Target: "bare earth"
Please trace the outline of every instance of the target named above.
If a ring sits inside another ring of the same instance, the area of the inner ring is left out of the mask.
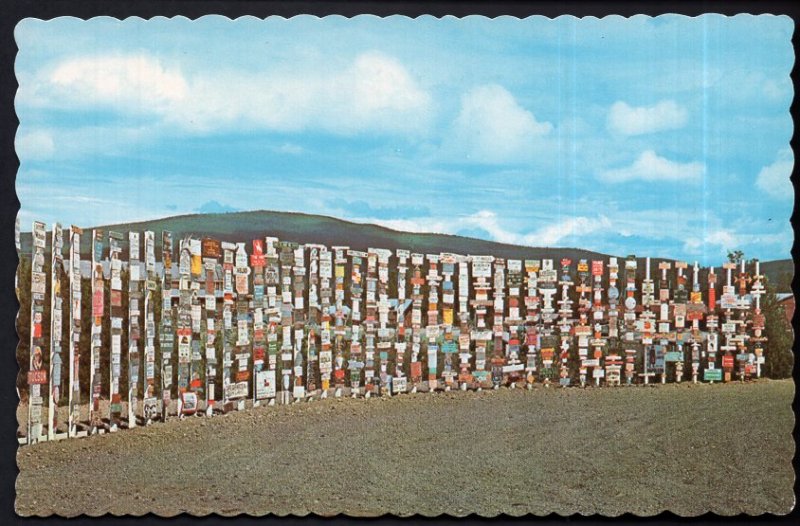
[[[785,514],[794,507],[792,380],[747,383],[617,388],[511,390],[405,395],[387,399],[331,399],[287,406],[260,407],[213,418],[195,417],[102,435],[19,448],[16,510],[20,515],[136,514],[153,513],[169,516],[184,512],[195,514],[306,514],[395,515],[538,514],[655,514],[665,509],[689,517],[711,511],[724,515],[773,513]]]

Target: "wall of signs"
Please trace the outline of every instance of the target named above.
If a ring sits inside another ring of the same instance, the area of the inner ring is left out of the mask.
[[[33,224],[30,362],[27,443],[118,429],[165,420],[168,416],[211,415],[262,403],[287,403],[327,396],[383,396],[420,391],[511,387],[640,384],[689,381],[723,382],[760,377],[765,358],[764,316],[760,300],[765,291],[759,263],[726,264],[705,270],[680,262],[609,258],[601,260],[505,259],[489,255],[429,254],[371,248],[361,251],[342,246],[304,245],[268,237],[234,243],[187,235],[175,247],[171,232],[161,232],[159,253],[154,232],[107,233],[108,251],[103,231],[92,231],[91,264],[81,277],[80,228],[71,227],[65,262],[61,226],[55,224],[50,245],[52,274],[48,288],[44,264],[47,241],[44,223]],[[83,393],[78,380],[81,341],[90,343],[90,380]],[[91,321],[89,334],[81,334],[81,304],[90,301]],[[63,368],[62,320],[68,320],[69,367]],[[57,417],[64,387],[69,391],[66,423]],[[91,298],[81,297],[81,279],[90,280]],[[42,336],[47,307],[50,321],[49,342]],[[62,278],[68,278],[68,301],[62,304]],[[81,421],[81,404],[89,404],[89,420]],[[120,390],[123,366],[127,372],[127,393]],[[43,398],[48,397],[48,420],[42,420]],[[127,339],[123,342],[123,318],[127,312]],[[101,363],[108,363],[108,374],[101,374]],[[44,366],[45,352],[49,358],[49,375]],[[108,407],[100,408],[106,392]]]

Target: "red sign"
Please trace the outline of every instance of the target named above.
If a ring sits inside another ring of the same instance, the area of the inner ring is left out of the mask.
[[[28,372],[28,385],[40,385],[47,384],[47,371],[43,369],[39,370],[31,371]]]
[[[421,377],[422,373],[422,363],[420,362],[412,362],[411,365],[411,377],[413,378],[417,378]]]
[[[250,376],[250,371],[248,370],[244,370],[246,371],[237,371],[236,378],[236,382],[241,382],[249,380]]]
[[[734,360],[733,356],[723,356],[722,359],[722,364],[723,368],[730,369],[728,368],[733,368],[734,364]]]
[[[122,292],[118,290],[110,290],[110,301],[112,307],[122,307]]]
[[[93,307],[92,315],[95,317],[103,317],[104,304],[103,289],[95,291],[93,296],[92,309]]]
[[[595,276],[599,276],[603,274],[603,262],[601,261],[593,260],[592,263],[592,275]]]

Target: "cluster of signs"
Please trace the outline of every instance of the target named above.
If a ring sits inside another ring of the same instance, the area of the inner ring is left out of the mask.
[[[89,433],[116,429],[127,403],[127,426],[167,419],[173,394],[173,375],[177,373],[177,414],[243,409],[245,400],[287,403],[317,396],[341,396],[347,385],[352,396],[388,395],[421,389],[529,387],[536,383],[616,385],[672,379],[680,383],[687,372],[693,381],[725,381],[760,376],[765,338],[760,298],[765,292],[757,260],[751,274],[744,263],[722,265],[728,276],[717,304],[716,275],[712,267],[702,288],[695,263],[690,286],[686,263],[659,263],[660,279],[652,279],[649,257],[641,278],[633,255],[624,260],[622,281],[617,257],[593,261],[504,259],[486,255],[426,254],[370,248],[363,252],[342,246],[302,245],[269,237],[253,240],[249,255],[246,244],[186,236],[178,245],[178,267],[174,270],[172,233],[161,234],[161,269],[157,264],[154,232],[144,232],[144,266],[141,260],[140,233],[130,231],[126,248],[119,233],[109,232],[107,247],[101,230],[92,233],[92,302]],[[29,429],[29,443],[42,439],[42,385],[50,383],[50,408],[60,402],[61,377],[61,227],[54,225],[52,248],[50,375],[43,367],[44,342],[42,328],[48,291],[43,266],[46,245],[45,224],[36,222],[33,229]],[[80,228],[69,229],[69,436],[78,436],[80,397],[78,370],[80,342]],[[127,357],[129,390],[125,400],[119,390],[122,361],[123,281],[127,277],[128,327]],[[99,366],[104,352],[109,352],[110,413],[104,422],[98,405],[103,384]],[[52,439],[58,424],[51,408],[47,434]],[[105,344],[102,332],[106,322],[111,330]],[[156,320],[158,294],[161,299],[160,319]]]

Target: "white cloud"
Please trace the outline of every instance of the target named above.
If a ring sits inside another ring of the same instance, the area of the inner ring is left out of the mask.
[[[532,236],[538,246],[552,246],[557,244],[563,239],[567,237],[581,237],[602,230],[610,230],[612,226],[611,221],[606,217],[602,215],[596,218],[582,217],[570,217],[555,223],[545,226]]]
[[[718,229],[707,233],[701,238],[693,236],[686,239],[683,246],[683,250],[688,254],[695,255],[707,252],[709,248],[717,247],[712,251],[718,254],[725,255],[730,250],[734,250],[741,246],[741,243],[737,236],[731,231],[726,229]]]
[[[537,230],[529,233],[514,232],[502,226],[496,213],[488,210],[481,210],[473,214],[461,217],[447,218],[426,217],[407,219],[359,219],[355,222],[372,223],[396,230],[419,233],[454,234],[465,228],[472,228],[485,231],[491,240],[496,242],[523,246],[546,247],[555,246],[568,237],[582,237],[603,230],[612,229],[612,223],[608,218],[602,215],[593,218],[581,216],[568,218],[543,226]]]
[[[45,160],[51,158],[55,151],[55,146],[52,135],[49,132],[42,130],[35,131],[17,135],[15,142],[16,153],[22,162],[29,160]]]
[[[178,70],[168,70],[156,59],[143,55],[83,57],[66,60],[58,65],[52,72],[49,79],[53,87],[61,91],[62,96],[83,105],[107,104],[123,110],[150,112],[168,111],[175,104],[186,99],[188,92],[187,82]]]
[[[756,184],[758,188],[772,197],[778,199],[784,199],[788,200],[793,198],[792,186],[790,179],[793,170],[794,162],[794,157],[791,149],[784,149],[779,152],[775,161],[771,164],[762,168],[759,173],[756,179]]]
[[[472,161],[490,164],[512,162],[531,157],[538,139],[549,134],[554,129],[550,122],[539,122],[531,112],[520,106],[511,93],[501,86],[493,84],[476,87],[463,95],[459,114],[453,123],[451,143],[459,154]]]
[[[652,150],[646,150],[628,167],[603,171],[599,175],[602,180],[612,183],[618,183],[632,180],[655,181],[692,181],[702,178],[706,169],[705,164],[701,162],[693,162],[683,163],[672,161],[658,155]]]
[[[424,133],[431,119],[431,99],[401,63],[391,57],[375,52],[367,52],[355,57],[349,65],[339,70],[321,67],[296,67],[288,72],[265,71],[202,71],[189,75],[152,57],[141,55],[80,57],[61,62],[31,89],[37,93],[25,99],[52,106],[105,106],[122,113],[152,116],[186,130],[203,133],[225,129],[263,129],[288,132],[316,129],[338,134],[349,134],[371,131],[390,133]]]
[[[686,124],[688,117],[688,112],[672,100],[663,100],[653,106],[633,107],[622,101],[615,102],[610,108],[607,125],[610,131],[626,136],[639,135],[680,128]]]

